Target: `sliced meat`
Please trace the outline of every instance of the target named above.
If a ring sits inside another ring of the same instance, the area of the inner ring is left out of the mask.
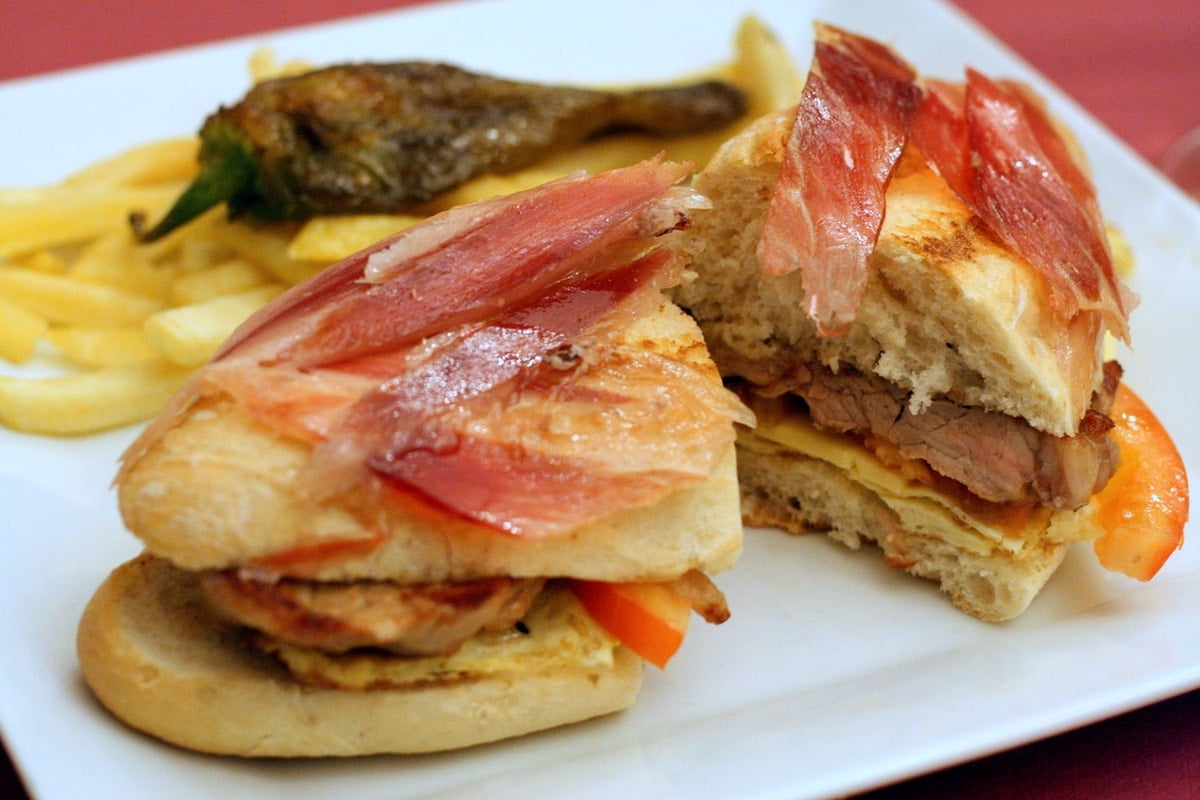
[[[840,335],[850,329],[867,286],[871,257],[883,221],[886,189],[905,142],[910,117],[919,99],[914,69],[888,48],[874,41],[831,26],[817,24],[813,65],[805,84],[774,193],[768,209],[758,252],[764,272],[774,276],[800,269],[805,293],[804,306],[821,336]]]
[[[208,602],[226,618],[284,642],[334,653],[365,647],[382,648],[403,655],[435,655],[455,652],[466,639],[481,631],[497,631],[511,628],[523,617],[545,581],[541,579],[515,579],[500,577],[469,582],[406,586],[384,582],[324,583],[284,579],[246,569],[206,572],[201,583]]]
[[[912,120],[911,136],[933,167],[1000,241],[1027,260],[1047,285],[1055,312],[1065,323],[1081,311],[1100,313],[1111,332],[1128,342],[1128,314],[1137,300],[1117,278],[1094,187],[1041,101],[1027,85],[1007,80],[993,80],[970,68],[964,84],[927,80],[924,98]]]
[[[990,502],[1005,503],[1037,502],[1056,508],[1079,508],[1109,480],[1119,461],[1118,449],[1109,434],[1112,424],[1106,415],[1120,378],[1120,367],[1114,361],[1106,366],[1106,380],[1075,437],[1056,437],[1034,429],[1021,419],[979,408],[961,406],[947,400],[935,400],[920,414],[910,411],[908,392],[877,376],[846,370],[835,373],[819,364],[798,368],[785,385],[805,401],[814,424],[823,429],[881,440],[894,447],[902,458],[922,461],[935,472],[962,484],[974,495]]]

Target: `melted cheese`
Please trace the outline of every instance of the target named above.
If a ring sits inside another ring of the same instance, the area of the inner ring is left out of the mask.
[[[568,588],[548,586],[539,596],[522,623],[528,634],[515,630],[475,635],[455,652],[446,656],[402,657],[375,651],[355,651],[338,655],[280,643],[266,645],[297,679],[306,684],[352,690],[416,687],[449,684],[486,678],[526,676],[556,672],[566,666],[594,666],[599,669],[611,668],[617,642],[591,619]]]
[[[956,498],[904,477],[899,471],[880,462],[870,451],[848,438],[818,430],[805,418],[792,417],[784,419],[761,422],[753,433],[739,437],[739,446],[760,449],[774,445],[824,461],[842,470],[848,478],[879,497],[898,516],[904,528],[942,539],[963,550],[986,554],[999,547],[1014,553],[1043,540],[1051,526],[1053,513],[1050,509],[1039,507],[1019,521],[992,519],[962,505]]]

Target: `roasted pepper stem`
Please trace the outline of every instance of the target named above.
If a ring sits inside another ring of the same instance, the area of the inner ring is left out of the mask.
[[[198,175],[160,221],[148,230],[143,230],[145,216],[132,213],[130,220],[136,238],[143,243],[153,242],[221,203],[229,203],[231,208],[237,207],[240,199],[256,196],[259,182],[259,167],[253,153],[233,128],[222,126],[210,132],[202,142]]]

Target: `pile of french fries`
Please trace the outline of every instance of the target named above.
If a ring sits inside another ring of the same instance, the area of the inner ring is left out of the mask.
[[[748,16],[736,32],[734,60],[708,74],[735,82],[749,92],[750,112],[733,128],[670,141],[634,136],[609,137],[554,157],[533,168],[508,175],[480,177],[414,213],[314,218],[305,223],[262,226],[227,220],[219,207],[152,244],[137,244],[130,231],[129,214],[136,211],[152,222],[163,214],[196,173],[197,139],[191,137],[142,144],[86,168],[53,185],[34,188],[0,188],[0,358],[21,367],[0,376],[0,422],[12,429],[38,434],[79,435],[131,424],[154,417],[169,398],[247,316],[277,295],[342,258],[450,206],[524,189],[580,169],[596,172],[639,161],[666,150],[668,157],[705,163],[718,146],[751,118],[796,103],[804,81],[784,49],[761,22]],[[268,52],[251,59],[252,81],[305,68],[297,64],[277,65]]]

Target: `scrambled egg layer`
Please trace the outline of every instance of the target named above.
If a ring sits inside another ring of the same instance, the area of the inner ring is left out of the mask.
[[[501,632],[480,634],[468,640],[460,649],[449,655],[420,657],[402,657],[379,651],[363,650],[336,655],[272,641],[264,647],[277,656],[297,680],[309,685],[350,690],[410,688],[458,683],[487,678],[526,676],[560,671],[567,666],[594,666],[600,669],[611,667],[617,642],[589,616],[566,586],[550,584],[540,594],[518,628]]]

